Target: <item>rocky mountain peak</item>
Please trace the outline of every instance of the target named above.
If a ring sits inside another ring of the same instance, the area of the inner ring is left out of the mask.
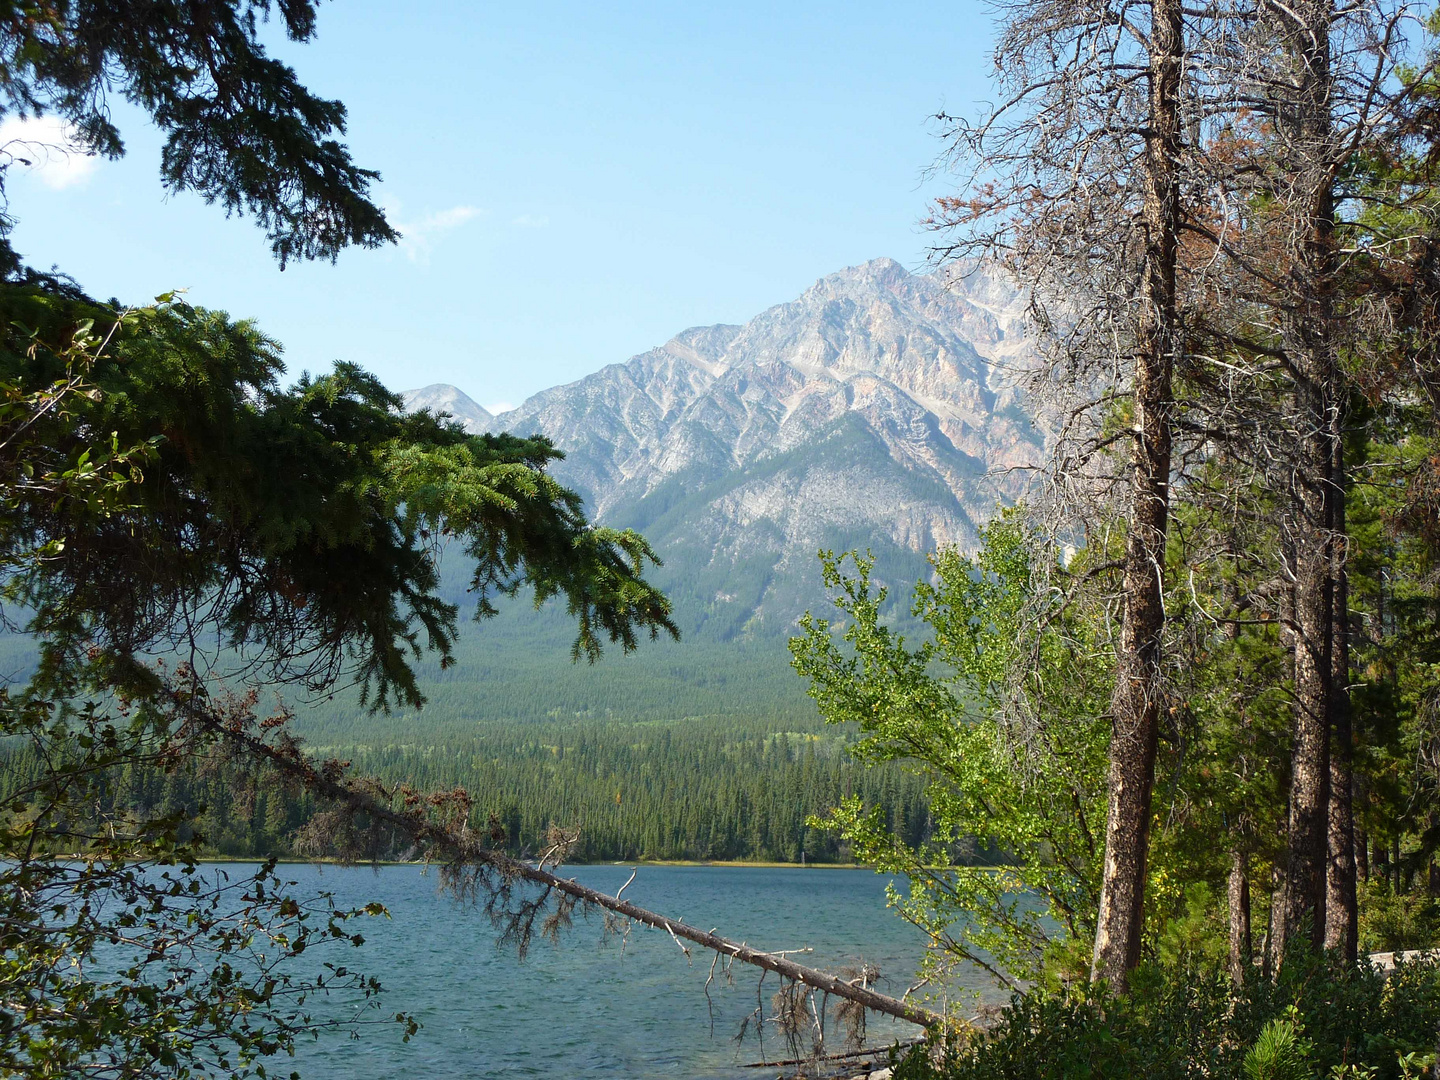
[[[462,391],[450,384],[432,384],[422,388],[402,392],[403,408],[411,412],[427,409],[435,413],[447,413],[473,434],[488,430],[495,422],[495,416],[481,406]]]
[[[866,289],[893,289],[901,287],[913,276],[902,264],[892,258],[882,257],[854,266],[848,267],[822,278],[807,290],[805,296],[813,294],[834,295]]]
[[[878,259],[823,277],[795,300],[772,307],[745,324],[689,328],[662,345],[575,382],[541,392],[497,419],[449,386],[407,392],[407,407],[442,406],[472,429],[548,434],[567,454],[556,473],[583,493],[596,520],[642,528],[668,562],[665,576],[697,620],[720,635],[787,631],[798,614],[818,601],[817,548],[857,546],[891,554],[921,574],[924,553],[944,545],[972,546],[980,524],[1010,495],[1002,467],[1032,462],[1042,440],[1028,421],[1008,367],[1025,361],[1023,305],[1007,281],[985,268],[961,268],[948,274],[911,274],[894,259]]]

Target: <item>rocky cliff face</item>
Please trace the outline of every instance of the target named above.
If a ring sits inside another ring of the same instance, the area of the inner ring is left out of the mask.
[[[568,454],[555,473],[585,495],[594,517],[603,523],[641,528],[666,559],[665,580],[690,628],[721,637],[789,632],[800,611],[822,606],[816,553],[821,547],[872,549],[883,578],[904,581],[924,573],[923,554],[941,545],[973,546],[977,528],[1012,491],[1002,469],[1036,460],[1042,444],[1011,384],[1015,367],[1027,362],[1020,304],[1010,287],[990,275],[953,279],[910,274],[894,260],[880,259],[825,277],[794,301],[771,308],[745,325],[687,329],[666,344],[576,382],[541,392],[514,410],[494,418],[451,386],[407,392],[407,407],[443,407],[473,431],[545,432]]]

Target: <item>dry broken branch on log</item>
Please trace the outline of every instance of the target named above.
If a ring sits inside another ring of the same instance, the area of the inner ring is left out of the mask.
[[[809,1065],[817,1062],[836,1062],[847,1061],[889,1053],[889,1049],[907,1050],[919,1045],[921,1040],[911,1040],[898,1043],[893,1047],[861,1049],[822,1055],[818,1058],[810,1057],[746,1063],[743,1068],[771,1068]]]

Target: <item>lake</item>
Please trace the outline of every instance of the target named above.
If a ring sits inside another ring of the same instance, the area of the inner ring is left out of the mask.
[[[494,929],[482,912],[437,893],[436,878],[417,867],[349,868],[284,865],[281,876],[296,880],[299,893],[332,892],[339,906],[356,906],[372,900],[385,904],[393,918],[364,920],[365,947],[346,953],[341,962],[384,980],[384,1010],[413,1013],[424,1027],[408,1045],[389,1025],[367,1030],[358,1042],[337,1033],[300,1045],[294,1065],[309,1080],[379,1080],[402,1076],[493,1077],[757,1078],[768,1074],[740,1067],[748,1062],[789,1056],[782,1041],[771,1032],[762,1046],[752,1036],[740,1047],[732,1039],[757,1002],[758,969],[736,965],[730,986],[717,973],[707,1006],[705,984],[713,955],[694,948],[689,962],[666,933],[635,926],[622,950],[617,939],[604,940],[600,918],[579,919],[558,946],[538,941],[524,962],[496,945]],[[905,991],[923,953],[923,937],[884,906],[885,879],[865,870],[726,867],[643,867],[624,895],[644,907],[768,950],[813,948],[794,960],[830,970],[864,961],[878,966],[887,981],[878,988],[897,996]],[[583,865],[562,873],[613,895],[631,874],[629,867]],[[869,1042],[883,1044],[918,1032],[912,1025],[874,1017]],[[770,974],[761,991],[767,1011],[778,980]],[[288,1075],[288,1063],[279,1059],[270,1070],[277,1075]]]

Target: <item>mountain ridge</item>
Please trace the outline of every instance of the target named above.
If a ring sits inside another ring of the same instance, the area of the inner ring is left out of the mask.
[[[945,274],[912,274],[893,259],[877,259],[824,276],[794,300],[773,306],[742,325],[692,326],[652,349],[570,383],[541,391],[497,418],[455,388],[441,384],[403,393],[406,407],[448,411],[469,430],[548,434],[566,454],[554,473],[582,493],[595,521],[642,528],[668,562],[656,579],[669,588],[690,629],[724,638],[788,633],[801,613],[822,603],[816,550],[870,547],[886,577],[924,575],[924,554],[941,546],[974,547],[978,526],[1015,493],[1007,470],[1037,461],[1044,440],[1029,421],[1011,373],[1031,361],[1024,335],[1024,304],[999,275],[970,266]]]

